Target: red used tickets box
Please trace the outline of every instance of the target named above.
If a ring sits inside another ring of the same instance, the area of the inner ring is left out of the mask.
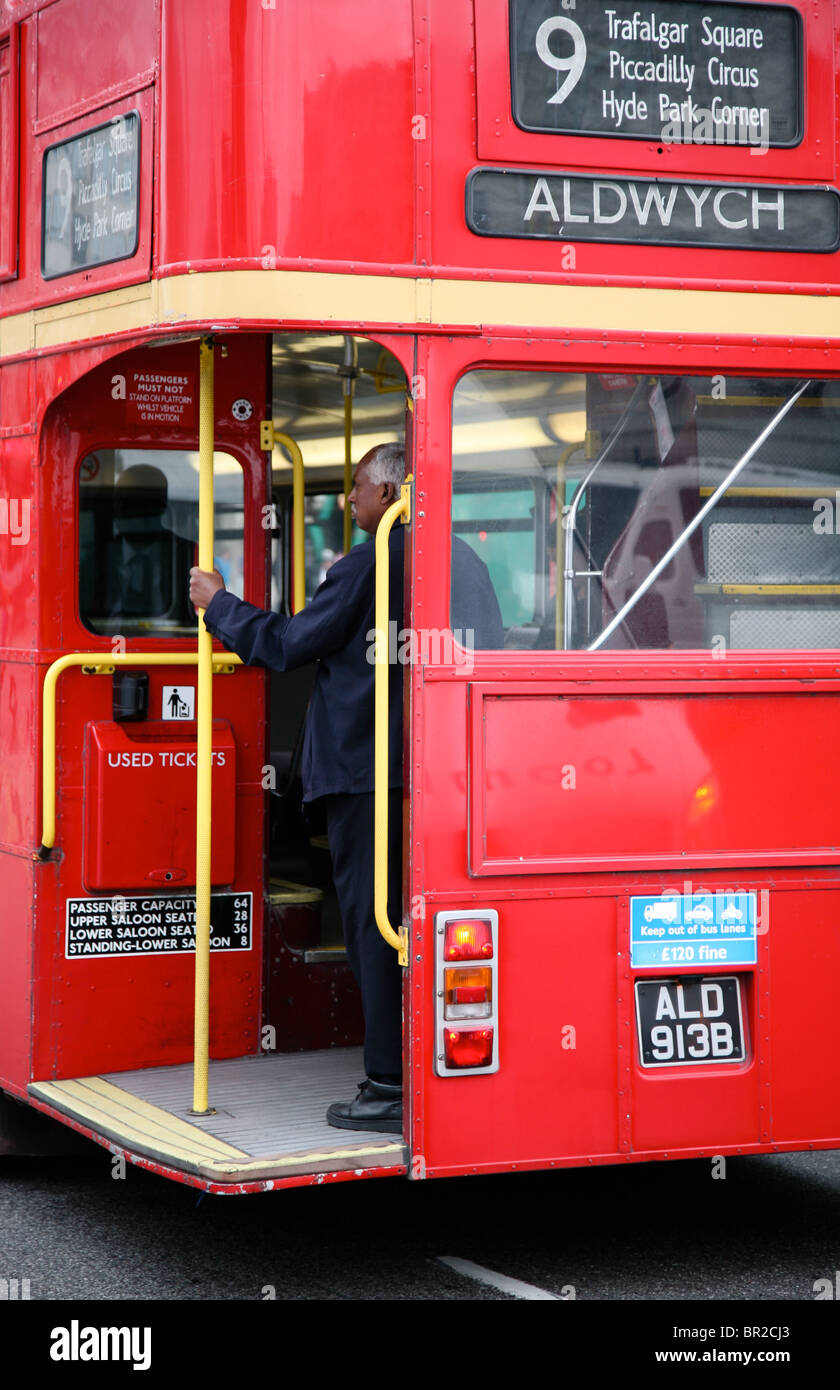
[[[91,891],[194,885],[196,863],[196,735],[194,726],[174,730],[171,723],[145,723],[141,726],[92,721],[87,727],[84,794],[86,822],[84,865],[85,886]],[[235,863],[236,750],[232,730],[227,720],[214,720],[213,741],[211,882],[215,885],[233,882]]]

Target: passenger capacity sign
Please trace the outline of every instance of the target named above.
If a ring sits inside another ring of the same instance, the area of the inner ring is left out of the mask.
[[[195,896],[155,895],[136,895],[101,898],[88,897],[67,899],[65,957],[71,959],[111,956],[175,955],[193,951],[195,946]],[[213,894],[211,898],[211,951],[248,951],[251,947],[252,893]]]
[[[754,964],[757,958],[757,894],[753,892],[728,892],[631,898],[631,963],[633,967],[666,966],[678,969],[683,966]]]
[[[46,280],[82,269],[132,257],[138,248],[140,113],[130,112],[47,149],[44,155],[42,207],[42,274]]]
[[[488,236],[695,247],[830,253],[840,246],[840,196],[834,188],[711,183],[633,178],[614,175],[599,177],[561,172],[549,174],[525,170],[479,168],[468,175],[466,194],[466,220],[471,231]]]
[[[741,144],[789,147],[800,143],[803,133],[802,21],[798,11],[784,5],[701,3],[696,0],[579,0],[568,10],[553,0],[510,0],[510,29],[513,115],[517,125],[528,131],[664,140],[682,143]]]

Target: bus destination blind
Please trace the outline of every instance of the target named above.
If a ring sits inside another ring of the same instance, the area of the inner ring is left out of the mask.
[[[49,279],[134,256],[138,247],[140,116],[136,110],[48,148],[44,155],[43,172],[41,261],[43,278]]]
[[[791,148],[803,138],[803,65],[802,22],[797,11],[785,5],[702,4],[695,0],[578,0],[573,9],[562,9],[555,0],[510,0],[511,89],[514,121],[526,131],[662,140],[678,143],[745,144]]]
[[[525,170],[478,168],[468,175],[466,193],[466,225],[478,235],[661,246],[828,253],[840,247],[840,196],[834,188],[658,180],[610,175],[599,177],[561,172],[548,174]]]

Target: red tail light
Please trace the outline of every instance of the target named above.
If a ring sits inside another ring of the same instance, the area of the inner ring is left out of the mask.
[[[498,946],[498,913],[493,909],[441,911],[435,917],[435,1071],[439,1077],[471,1077],[499,1071],[499,1026],[498,1003],[499,971]]]
[[[491,958],[493,954],[492,927],[490,920],[478,918],[460,920],[454,919],[446,923],[443,954],[445,962],[462,961]]]
[[[464,1068],[486,1067],[492,1064],[494,1031],[492,1028],[469,1030],[445,1029],[444,1034],[444,1049],[447,1067]]]

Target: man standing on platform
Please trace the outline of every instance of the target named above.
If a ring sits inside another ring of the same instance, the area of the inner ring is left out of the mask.
[[[324,799],[329,844],[349,963],[360,988],[365,1024],[365,1078],[354,1101],[331,1104],[326,1120],[337,1128],[402,1133],[401,972],[395,950],[384,941],[375,923],[373,880],[374,830],[374,674],[370,636],[374,627],[375,551],[373,540],[355,546],[332,566],[309,604],[292,617],[266,612],[228,593],[219,574],[191,569],[190,597],[195,606],[205,608],[205,627],[246,662],[282,672],[319,660],[319,668],[307,716],[302,768],[304,802]],[[348,502],[359,527],[373,537],[384,512],[398,498],[406,467],[402,445],[384,444],[372,448],[359,463]],[[389,806],[388,917],[395,924],[401,923],[402,826],[402,667],[394,662],[389,667]],[[458,542],[453,589],[464,594],[466,627],[478,630],[477,646],[502,646],[501,619],[487,569],[468,547]],[[402,627],[404,575],[404,527],[396,524],[390,535],[390,615]]]

